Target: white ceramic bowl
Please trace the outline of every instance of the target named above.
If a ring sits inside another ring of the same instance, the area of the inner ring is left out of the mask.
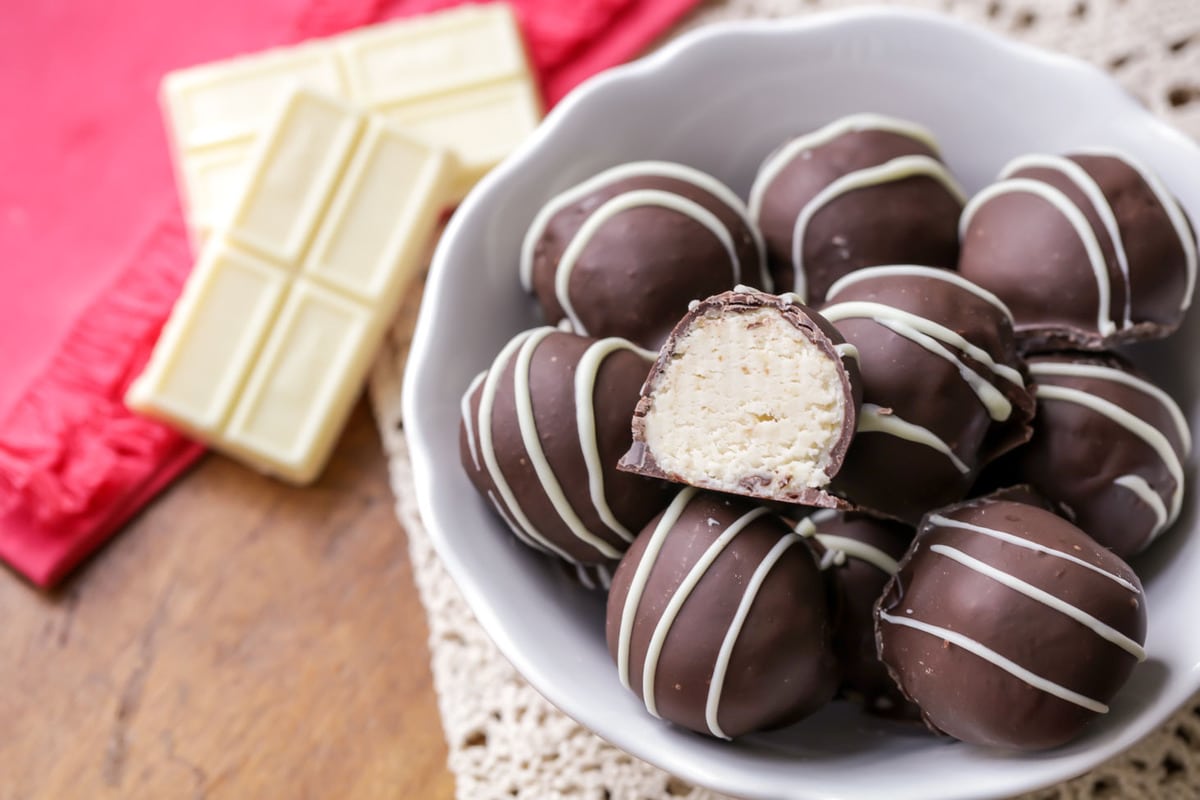
[[[707,170],[745,196],[759,162],[782,140],[848,113],[871,110],[917,120],[936,132],[950,165],[969,190],[979,189],[1011,157],[1027,151],[1061,152],[1080,145],[1110,145],[1128,149],[1159,171],[1196,220],[1200,219],[1200,148],[1150,116],[1100,71],[932,15],[869,10],[786,21],[739,23],[703,29],[636,63],[609,71],[582,86],[559,105],[529,142],[476,189],[452,218],[434,260],[406,377],[404,412],[421,512],[439,553],[485,629],[518,670],[550,701],[608,741],[685,779],[728,793],[753,798],[879,798],[926,800],[1000,797],[1047,785],[1086,771],[1149,733],[1200,686],[1200,640],[1194,620],[1200,605],[1200,557],[1194,490],[1178,525],[1135,565],[1146,582],[1150,623],[1147,662],[1139,666],[1106,715],[1074,743],[1049,753],[1019,756],[953,743],[870,718],[839,702],[789,730],[727,743],[705,739],[654,719],[620,683],[603,641],[603,599],[576,588],[543,559],[517,544],[474,492],[459,464],[459,400],[471,377],[487,366],[510,335],[539,323],[536,309],[517,284],[518,251],[524,232],[538,208],[551,196],[605,167],[635,159],[675,159]],[[1187,327],[1168,342],[1142,348],[1138,359],[1173,392],[1195,427],[1199,389],[1195,362],[1200,326],[1195,310]]]

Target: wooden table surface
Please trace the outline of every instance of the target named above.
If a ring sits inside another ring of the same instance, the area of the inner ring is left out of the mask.
[[[0,800],[98,798],[281,798],[416,798],[438,800],[454,794],[429,668],[425,618],[414,588],[403,532],[395,519],[382,450],[365,404],[360,404],[323,479],[310,488],[296,489],[265,478],[220,456],[208,456],[148,508],[53,596],[38,593],[11,573],[0,572]]]

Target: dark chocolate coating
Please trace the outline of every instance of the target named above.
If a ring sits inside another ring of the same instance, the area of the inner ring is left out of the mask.
[[[904,555],[915,533],[913,528],[905,524],[855,512],[822,511],[808,518],[815,528],[815,539],[828,552],[821,561],[827,581],[831,582],[838,599],[834,626],[833,643],[841,671],[841,693],[871,713],[891,718],[916,719],[919,715],[917,709],[900,692],[877,655],[875,631],[874,607],[893,573],[851,549],[840,549],[831,536],[842,537],[876,550],[898,562]]]
[[[646,442],[645,417],[653,407],[655,390],[671,363],[676,343],[696,321],[702,317],[744,313],[769,308],[776,309],[782,318],[797,329],[828,358],[838,364],[844,396],[844,417],[839,439],[831,450],[826,472],[831,477],[838,473],[855,434],[857,409],[863,400],[857,360],[839,355],[834,346],[846,342],[841,333],[818,313],[798,301],[794,295],[773,295],[740,287],[739,289],[708,298],[695,304],[671,332],[642,388],[632,421],[633,444],[618,465],[620,469],[651,477],[660,478],[718,491],[730,492],[760,499],[819,507],[845,508],[848,504],[823,489],[801,486],[788,487],[781,493],[769,489],[769,479],[748,474],[736,489],[710,481],[664,471]]]
[[[921,275],[890,274],[887,267],[862,270],[860,279],[839,289],[822,310],[858,352],[863,385],[863,405],[859,430],[831,489],[862,508],[915,524],[926,511],[963,499],[985,464],[1029,438],[1035,400],[1025,386],[1004,378],[952,343],[940,342],[957,360],[1004,396],[1012,406],[1008,419],[996,420],[961,373],[957,365],[881,322],[879,313],[839,319],[838,309],[843,303],[870,302],[898,309],[942,326],[988,354],[996,363],[1020,372],[1023,366],[1017,355],[1010,321],[1000,308],[931,270]],[[944,443],[968,469],[964,473],[948,456],[931,446],[884,432],[861,430],[869,404],[887,410],[880,413],[926,429]]]
[[[829,286],[841,276],[864,267],[887,264],[906,263],[953,268],[958,258],[957,222],[963,202],[932,177],[917,175],[848,191],[815,212],[807,226],[803,249],[806,303],[820,305]],[[922,141],[896,132],[869,129],[846,132],[828,142],[798,153],[766,187],[757,221],[767,247],[778,291],[794,290],[793,234],[798,215],[822,190],[841,177],[903,156],[922,155],[937,159],[939,155]]]
[[[500,474],[510,487],[518,508],[506,501],[487,465],[480,436],[480,402],[485,383],[478,384],[466,400],[468,412],[460,429],[460,459],[477,490],[495,506],[513,532],[539,549],[554,553],[573,563],[605,564],[620,556],[629,543],[605,523],[591,500],[588,469],[580,436],[575,391],[575,375],[581,358],[597,340],[545,328],[519,334],[517,338],[546,335],[531,352],[527,398],[531,404],[538,441],[569,505],[588,531],[612,548],[605,554],[573,533],[553,503],[535,469],[524,442],[518,418],[516,371],[520,349],[501,354],[490,370],[501,370],[492,413],[493,450]],[[660,482],[617,471],[616,462],[630,444],[629,421],[650,362],[639,353],[623,347],[601,359],[591,400],[605,497],[617,521],[627,528],[631,537],[668,502],[669,489]],[[552,547],[540,546],[520,522],[518,511]]]
[[[1003,461],[1006,474],[1029,484],[1066,509],[1067,516],[1097,541],[1125,559],[1143,550],[1161,533],[1159,511],[1170,512],[1178,484],[1171,465],[1145,438],[1104,413],[1074,401],[1050,398],[1043,387],[1064,387],[1115,405],[1161,434],[1180,467],[1187,454],[1187,443],[1175,417],[1161,399],[1148,392],[1121,382],[1123,375],[1150,384],[1127,361],[1111,354],[1061,354],[1030,357],[1029,363],[1040,392],[1032,440]],[[1157,509],[1122,482],[1123,476],[1135,476],[1147,483],[1150,491],[1159,498],[1163,509]],[[1053,369],[1055,364],[1097,367],[1097,374],[1085,376],[1038,374],[1038,369]]]
[[[1071,516],[1064,507],[1050,499],[1027,483],[1018,483],[1011,479],[1007,479],[994,483],[985,483],[985,479],[989,478],[992,474],[989,468],[981,479],[972,490],[971,498],[982,500],[1000,500],[1035,506],[1070,520]],[[1007,459],[1003,457],[992,464],[998,467],[1003,466]],[[997,478],[1008,475],[1007,470],[998,470],[995,474]],[[1019,452],[1020,447],[1012,453]]]
[[[1102,255],[1111,297],[1103,316],[1115,326],[1111,332],[1102,332],[1098,325],[1100,286],[1083,240],[1065,214],[1047,199],[1026,191],[1003,193],[983,202],[968,216],[958,271],[1002,298],[1014,314],[1020,346],[1028,352],[1067,348],[1103,350],[1118,343],[1162,337],[1177,329],[1183,318],[1183,301],[1188,281],[1185,248],[1161,201],[1136,169],[1120,157],[1104,155],[1068,155],[1064,160],[1081,168],[1100,191],[1117,224],[1118,238],[1114,240],[1098,209],[1078,181],[1061,168],[1033,164],[1013,171],[1004,178],[1028,179],[1058,191],[1082,213]],[[1118,245],[1122,246],[1128,265],[1128,281],[1118,257]],[[1187,236],[1194,239],[1189,222]]]
[[[657,349],[693,299],[718,293],[740,283],[761,286],[763,255],[743,209],[735,209],[720,198],[686,180],[650,174],[615,180],[553,214],[536,244],[533,257],[533,290],[549,324],[556,324],[567,316],[556,294],[556,277],[561,259],[587,219],[609,200],[636,190],[660,190],[697,203],[721,220],[733,242],[738,262],[736,272],[725,246],[706,226],[686,214],[660,205],[643,204],[621,211],[602,224],[586,244],[572,270],[568,288],[569,299],[588,336],[620,336],[650,349]]]
[[[560,560],[556,562],[560,567],[563,574],[570,582],[588,591],[606,594],[611,587],[612,577],[618,562],[607,562],[600,564],[571,564]]]
[[[1139,657],[1060,610],[962,562],[963,558],[974,559],[1048,594],[1127,637],[1135,652],[1146,640],[1146,602],[1138,578],[1129,566],[1066,520],[1042,509],[1014,502],[982,498],[931,514],[924,521],[896,576],[888,584],[876,610],[879,654],[906,695],[918,704],[929,727],[971,743],[1024,750],[1050,749],[1072,740],[1099,711],[1054,694],[937,632],[912,628],[897,620],[944,629],[977,643],[1035,676],[1095,703],[1106,705],[1124,684]],[[1044,549],[1040,551],[946,523],[943,518],[1007,535]]]
[[[697,732],[728,737],[787,725],[812,713],[833,698],[838,675],[830,641],[831,630],[823,583],[813,552],[786,522],[751,501],[685,488],[666,514],[684,507],[676,522],[658,531],[662,516],[648,523],[616,570],[608,602],[607,639],[609,649],[620,670],[622,620],[627,612],[631,615],[628,670],[630,688],[641,698],[649,646],[665,610],[696,563],[741,518],[752,512],[760,514],[737,532],[701,574],[668,630],[656,667],[653,690],[659,716]],[[754,576],[773,549],[786,539],[785,548],[766,573],[756,593],[749,596],[749,611],[733,641],[716,712],[719,731],[710,730],[705,714],[719,654]],[[652,542],[662,544],[648,570],[639,602],[630,602],[631,587]]]

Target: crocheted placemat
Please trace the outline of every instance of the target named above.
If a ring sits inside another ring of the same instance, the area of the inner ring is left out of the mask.
[[[689,785],[601,741],[550,705],[515,672],[478,624],[438,559],[417,514],[400,415],[400,378],[420,292],[413,293],[376,366],[371,383],[372,402],[389,457],[399,517],[406,531],[417,586],[428,615],[432,669],[459,798],[506,798],[525,800],[618,800],[670,798],[717,800],[720,795]],[[1200,136],[1200,0],[902,0],[878,4],[935,9],[1031,43],[1075,55],[1109,70],[1123,85],[1156,112],[1193,136]],[[1196,696],[1158,731],[1127,752],[1077,780],[1029,796],[1029,800],[1192,800],[1200,796],[1200,697]],[[786,16],[864,4],[853,0],[715,0],[700,7],[670,35],[722,19]]]

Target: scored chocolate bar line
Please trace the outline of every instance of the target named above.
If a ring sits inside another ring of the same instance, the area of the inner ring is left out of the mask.
[[[516,147],[540,121],[542,110],[514,14],[506,4],[469,6],[365,28],[328,38],[177,71],[164,78],[161,96],[184,206],[196,245],[212,230],[225,226],[238,197],[255,140],[265,128],[278,98],[297,86],[306,87],[380,115],[402,127],[405,133],[429,146],[450,150],[458,159],[449,203],[463,196],[478,179]]]
[[[380,119],[308,90],[296,90],[286,101],[268,134],[260,140],[239,200],[227,225],[209,239],[143,373],[133,384],[125,400],[132,409],[165,420],[257,468],[301,484],[319,474],[359,392],[374,353],[418,264],[451,187],[453,159],[405,136]]]

